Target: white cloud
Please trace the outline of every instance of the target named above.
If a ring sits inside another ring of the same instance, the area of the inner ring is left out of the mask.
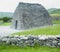
[[[19,2],[25,2],[34,3],[38,3],[42,4],[45,8],[60,8],[60,0],[0,0],[0,11],[5,11],[10,12],[14,12],[14,11],[16,8]]]

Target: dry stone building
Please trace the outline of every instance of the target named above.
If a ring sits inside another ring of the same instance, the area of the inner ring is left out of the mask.
[[[24,3],[20,2],[14,13],[12,23],[12,28],[16,29],[20,29],[21,30],[34,28],[44,26],[51,25],[51,19],[47,11],[41,4],[37,4],[33,3],[34,4],[28,3]]]

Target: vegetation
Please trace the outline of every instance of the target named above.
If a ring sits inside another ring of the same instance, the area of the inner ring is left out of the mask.
[[[60,15],[60,14],[50,14],[50,16],[55,17],[59,17]]]
[[[50,13],[53,14],[60,14],[60,9],[55,9],[57,10],[54,10]]]
[[[11,22],[5,22],[1,24],[0,25],[1,26],[7,26],[11,25]]]
[[[11,23],[11,19],[13,18],[6,17],[2,17],[4,18],[0,18],[0,26],[9,26]]]
[[[21,32],[15,33],[12,35],[26,35],[30,34],[37,35],[44,35],[42,34],[51,35],[56,35],[60,34],[60,25],[55,25],[57,26],[52,26],[41,28],[36,29],[28,30]]]
[[[60,24],[60,20],[55,20],[54,19],[53,24],[58,24],[56,25]]]
[[[45,46],[41,46],[29,47],[22,48],[17,46],[6,46],[8,45],[4,46],[6,45],[1,45],[0,48],[0,52],[60,52],[60,48],[54,48]]]
[[[26,35],[30,34],[37,35],[44,35],[42,34],[51,35],[56,35],[60,34],[60,20],[56,20],[52,22],[56,25],[54,26],[52,26],[41,28],[36,29],[28,30],[21,32],[15,33],[12,35]],[[11,51],[9,52],[60,52],[60,48],[57,48],[45,46],[41,46],[29,47],[23,48],[15,46],[16,47],[12,46],[9,46],[8,50],[6,46],[6,49],[3,49],[7,52],[8,52],[11,47]],[[13,48],[13,49],[12,50],[12,48]]]
[[[53,17],[55,17],[60,16],[60,9],[52,8],[50,9],[48,9],[49,14]]]
[[[52,8],[48,9],[49,14],[60,14],[60,9],[55,8]]]
[[[3,22],[7,22],[11,21],[12,18],[4,17],[2,18]]]
[[[0,52],[60,52],[60,48],[57,48],[45,46],[38,46],[38,45],[34,47],[28,47],[22,48],[17,46],[13,46],[9,45],[10,46],[6,45],[0,45]],[[15,33],[12,35],[28,35],[29,34],[38,35],[42,34],[41,35],[45,34],[48,35],[56,35],[60,34],[60,20],[54,20],[53,23],[57,25],[46,27],[35,29],[28,30],[21,32]],[[6,22],[1,26],[6,25],[11,25],[7,22]],[[50,15],[55,16],[60,15],[60,14],[58,14],[54,13],[56,14],[52,14]]]
[[[12,35],[26,35],[30,34],[35,35],[45,35],[43,34],[48,35],[59,35],[60,33],[60,20],[55,20],[53,21],[52,21],[54,25],[53,26],[49,26],[41,28],[37,28],[29,30],[28,30],[21,32],[15,33]]]
[[[55,47],[42,46],[38,46],[38,45],[34,47],[26,47],[22,48],[18,46],[5,45],[0,45],[0,52],[60,52],[60,48],[55,48],[57,47],[53,48]],[[22,32],[15,33],[14,36],[15,34],[19,35],[24,34],[22,35],[32,34],[36,35],[43,34],[48,34],[46,35],[50,34],[53,35],[60,34],[60,21],[54,21],[53,23],[57,24],[56,25],[56,26],[45,27],[43,28],[30,30]]]
[[[49,9],[48,10],[48,11],[50,15],[52,11],[56,10],[56,8],[51,8]]]

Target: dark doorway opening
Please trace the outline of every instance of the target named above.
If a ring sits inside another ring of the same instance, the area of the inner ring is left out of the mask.
[[[17,25],[18,21],[16,19],[15,25],[15,29],[17,29]]]

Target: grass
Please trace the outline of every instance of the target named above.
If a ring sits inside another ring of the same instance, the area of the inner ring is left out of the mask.
[[[1,24],[0,25],[1,26],[7,26],[11,25],[11,22],[5,22]]]
[[[57,47],[53,48],[55,47],[42,46],[29,47],[22,48],[17,46],[13,46],[9,45],[10,46],[6,45],[0,45],[0,52],[60,52],[60,48],[55,48]],[[17,34],[17,35],[21,35],[24,34],[22,35],[32,34],[36,35],[43,34],[48,34],[46,35],[50,34],[53,35],[60,34],[60,24],[56,26],[54,26],[46,27],[38,29],[29,30],[27,31],[15,33],[14,35]]]
[[[60,14],[50,14],[50,16],[55,17],[56,17],[60,16]]]
[[[45,46],[41,46],[29,47],[22,48],[17,46],[9,46],[1,45],[0,48],[0,52],[60,52],[60,48],[54,48]]]
[[[30,30],[28,30],[21,32],[15,33],[12,35],[26,35],[30,34],[35,35],[44,35],[42,34],[51,35],[56,35],[60,34],[60,25],[55,25],[57,26],[52,26],[41,28],[34,29]]]
[[[60,24],[60,20],[55,20],[54,19],[53,24]]]
[[[60,48],[55,48],[57,47],[53,48],[55,47],[42,46],[29,47],[22,48],[17,46],[13,46],[9,45],[10,46],[6,45],[0,45],[0,52],[60,52]],[[56,24],[56,26],[52,26],[41,28],[36,29],[28,30],[21,32],[15,33],[12,35],[28,35],[29,34],[38,35],[42,34],[41,35],[45,34],[48,35],[56,35],[60,34],[60,21],[53,21],[54,24]],[[10,25],[10,23],[5,23],[2,25],[7,26],[5,25]]]
[[[26,35],[30,34],[35,35],[45,35],[43,34],[48,35],[59,35],[60,33],[60,20],[55,20],[54,19],[53,24],[55,24],[55,26],[48,26],[46,27],[33,29],[20,32],[15,33],[12,35]]]

